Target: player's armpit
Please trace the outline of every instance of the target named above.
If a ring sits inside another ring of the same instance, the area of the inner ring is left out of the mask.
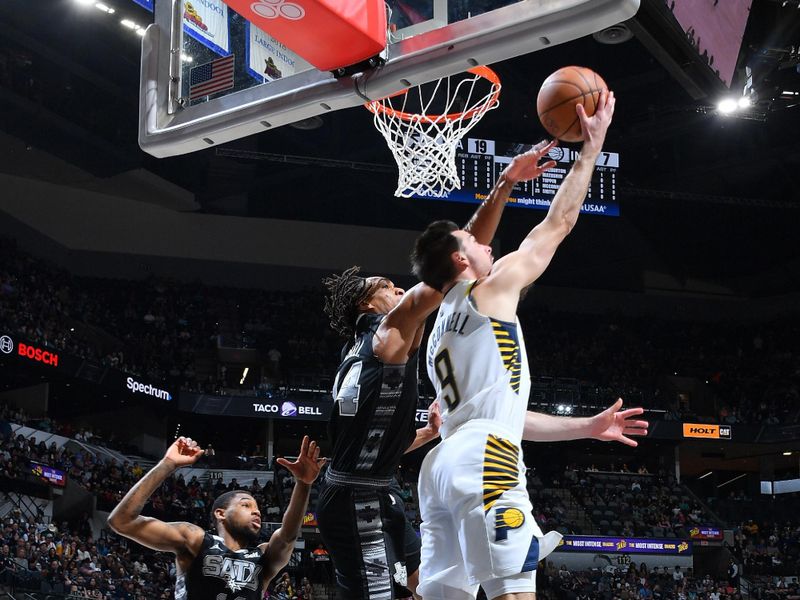
[[[188,522],[166,522],[150,517],[139,516],[123,527],[119,527],[110,522],[111,527],[118,533],[154,550],[172,552],[179,555],[185,555],[196,556],[201,547],[204,535],[203,529]]]

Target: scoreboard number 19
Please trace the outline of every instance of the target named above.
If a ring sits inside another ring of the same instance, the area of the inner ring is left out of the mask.
[[[468,153],[489,155],[494,156],[495,152],[495,144],[494,140],[488,140],[468,138],[468,147],[467,149]]]

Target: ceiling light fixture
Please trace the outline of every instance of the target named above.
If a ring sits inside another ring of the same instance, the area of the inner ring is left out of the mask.
[[[726,98],[718,103],[717,108],[720,113],[725,115],[733,113],[737,109],[738,105],[737,101],[731,98]]]

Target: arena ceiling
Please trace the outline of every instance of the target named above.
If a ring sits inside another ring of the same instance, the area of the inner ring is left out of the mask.
[[[618,96],[617,114],[605,147],[621,154],[621,218],[584,217],[544,283],[608,289],[644,289],[645,272],[666,274],[681,281],[704,280],[741,295],[770,295],[800,290],[800,253],[795,235],[800,221],[800,108],[779,99],[748,119],[721,117],[713,111],[713,98],[694,98],[637,38],[618,45],[605,45],[590,37],[496,65],[504,85],[501,108],[489,114],[474,132],[480,137],[533,143],[543,136],[533,103],[540,83],[555,67],[579,63],[600,72]],[[157,160],[139,151],[136,140],[140,40],[103,15],[76,10],[75,0],[8,0],[0,5],[0,48],[32,57],[32,77],[38,82],[30,93],[0,88],[0,129],[32,147],[59,156],[94,177],[107,178],[142,167],[194,193],[201,210],[207,213],[418,229],[434,218],[467,219],[469,207],[393,198],[392,159],[365,110],[353,109],[326,115],[317,129],[286,127],[188,156]],[[796,66],[800,34],[798,1],[754,0],[734,89],[741,92],[745,64],[761,64],[757,84],[766,97],[772,88],[800,91],[800,78]],[[523,217],[508,219],[500,231],[500,245],[507,251],[541,215],[525,211]],[[27,175],[24,161],[4,156],[5,169],[13,164],[14,174]],[[260,159],[223,156],[221,151],[254,151]],[[131,0],[112,0],[130,13],[140,10]],[[304,158],[291,162],[275,162],[286,155]],[[151,16],[142,9],[138,16],[144,23]]]

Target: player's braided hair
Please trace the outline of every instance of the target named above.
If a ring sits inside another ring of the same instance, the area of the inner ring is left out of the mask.
[[[358,314],[358,305],[368,299],[371,289],[366,278],[359,276],[360,267],[354,266],[337,275],[333,275],[322,280],[323,285],[328,289],[328,295],[325,300],[324,310],[330,319],[330,327],[342,336],[347,338],[353,335]]]

